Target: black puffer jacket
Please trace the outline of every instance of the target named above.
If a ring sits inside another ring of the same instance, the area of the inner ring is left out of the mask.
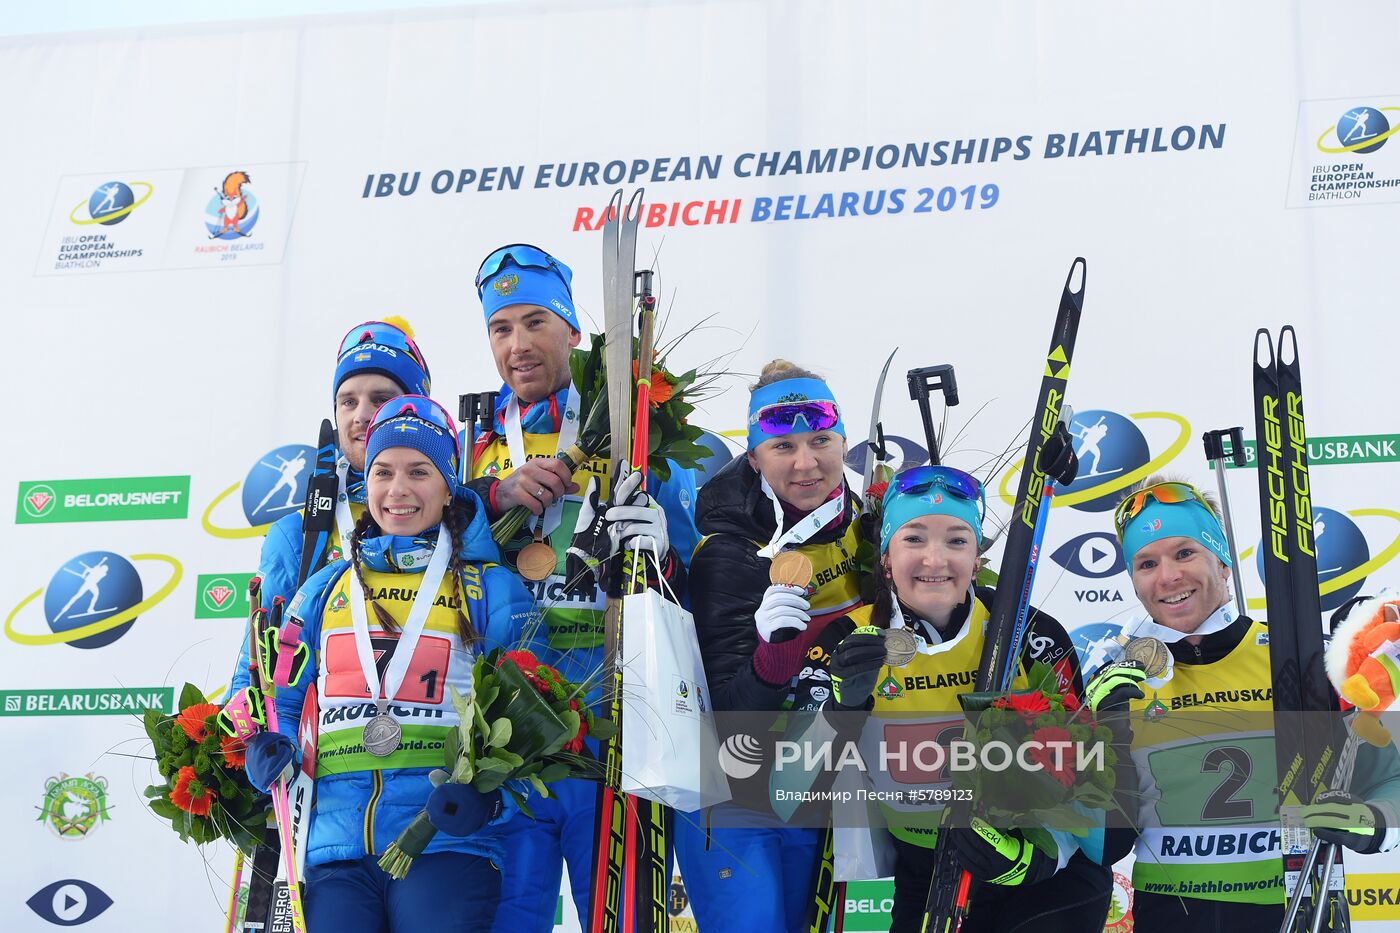
[[[762,491],[758,474],[741,453],[700,489],[696,511],[696,526],[704,538],[690,565],[690,596],[712,704],[716,710],[778,710],[790,693],[790,684],[768,684],[756,674],[752,659],[760,641],[753,617],[769,584],[770,559],[757,556],[756,550],[770,541],[776,528],[772,502]],[[847,489],[847,504],[839,523],[809,538],[809,543],[822,544],[840,539],[857,513],[855,496]]]

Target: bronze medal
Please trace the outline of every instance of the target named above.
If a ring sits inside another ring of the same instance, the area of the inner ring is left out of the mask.
[[[537,526],[533,540],[519,551],[516,557],[516,569],[522,577],[533,582],[545,580],[554,573],[556,565],[556,556],[553,548],[544,541],[541,530]]]
[[[1124,649],[1125,659],[1136,661],[1142,664],[1148,677],[1154,679],[1167,670],[1170,660],[1170,652],[1164,641],[1151,637],[1137,637],[1128,642]]]
[[[769,571],[770,582],[774,585],[786,585],[806,589],[810,584],[813,573],[813,567],[809,559],[798,551],[784,551],[773,558]]]
[[[916,636],[907,628],[892,628],[884,630],[884,643],[886,652],[885,663],[891,667],[903,667],[912,661],[918,652]]]

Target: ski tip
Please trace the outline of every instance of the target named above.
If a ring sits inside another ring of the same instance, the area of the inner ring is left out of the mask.
[[[1286,324],[1280,330],[1277,342],[1277,352],[1280,365],[1290,366],[1296,364],[1298,360],[1298,351],[1296,329],[1290,324]]]
[[[1066,280],[1065,291],[1073,295],[1079,296],[1083,293],[1087,272],[1087,263],[1083,257],[1076,257],[1072,264],[1071,268]]]
[[[1276,363],[1273,342],[1270,332],[1265,328],[1259,328],[1255,335],[1254,358],[1256,368],[1272,369]]]
[[[639,222],[642,214],[642,208],[645,188],[638,188],[628,201],[626,210],[624,214],[624,219],[630,222]],[[619,189],[618,195],[621,196],[621,189]]]

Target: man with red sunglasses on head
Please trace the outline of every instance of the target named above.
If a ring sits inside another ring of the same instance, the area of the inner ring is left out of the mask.
[[[365,479],[366,437],[373,415],[385,401],[403,394],[428,395],[431,384],[429,369],[408,322],[397,315],[363,323],[351,328],[341,340],[332,381],[332,397],[338,449],[338,489],[335,526],[326,544],[326,550],[310,564],[312,574],[322,565],[348,556],[348,540],[365,507]],[[289,602],[296,593],[304,546],[303,511],[299,509],[280,518],[268,529],[258,564],[263,608],[270,608],[275,596]],[[229,691],[230,698],[249,685],[246,638],[241,640],[240,653]]]
[[[548,658],[572,681],[596,680],[603,663],[603,612],[607,597],[595,583],[566,579],[564,555],[581,513],[602,513],[600,540],[607,541],[611,558],[635,543],[653,551],[674,592],[683,593],[685,566],[698,539],[693,516],[695,486],[693,474],[672,464],[670,479],[663,483],[635,472],[619,480],[610,503],[598,504],[599,494],[586,489],[590,475],[605,490],[611,466],[605,457],[588,461],[578,480],[555,455],[573,443],[580,427],[578,396],[570,381],[569,355],[582,339],[571,291],[572,273],[568,266],[537,247],[516,243],[492,251],[482,263],[476,279],[492,353],[504,385],[494,413],[494,430],[478,439],[471,461],[471,485],[487,503],[492,521],[519,504],[529,510],[556,554],[555,571],[542,581],[525,581],[543,614]],[[593,856],[597,784],[570,779],[552,785],[550,798],[530,798],[534,819],[520,815],[508,822],[502,892],[494,929],[508,933],[552,930],[563,862],[567,862],[575,905],[582,922],[588,915]]]
[[[1200,931],[1278,930],[1284,918],[1285,893],[1280,845],[1268,627],[1243,614],[1230,595],[1231,556],[1216,504],[1189,484],[1153,477],[1127,495],[1115,512],[1115,524],[1134,589],[1147,614],[1123,627],[1126,638],[1154,638],[1165,644],[1170,656],[1167,668],[1151,679],[1137,662],[1111,663],[1096,675],[1087,689],[1088,704],[1130,742],[1141,794],[1131,825],[1138,828],[1134,870],[1134,929],[1140,933],[1189,929]],[[1400,841],[1400,761],[1393,747],[1379,749],[1363,742],[1358,746],[1350,793],[1304,808],[1303,819],[1323,839],[1362,853],[1385,851]],[[1133,831],[1120,829],[1109,836],[1132,841]]]

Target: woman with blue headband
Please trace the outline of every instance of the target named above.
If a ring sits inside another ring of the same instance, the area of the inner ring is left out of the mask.
[[[964,717],[957,696],[973,690],[994,590],[973,583],[986,542],[983,533],[985,499],[981,483],[968,473],[947,466],[927,465],[908,469],[893,477],[882,498],[876,600],[831,623],[814,642],[797,686],[795,708],[850,714],[828,717],[839,731],[860,731],[864,760],[886,762],[869,772],[875,791],[889,794],[881,805],[897,857],[891,931],[919,931],[934,868],[933,851],[940,831],[952,832],[959,863],[979,882],[963,931],[1054,931],[1099,933],[1107,913],[1112,873],[1083,851],[1102,842],[1102,833],[1083,845],[1068,833],[1051,832],[1058,848],[1044,848],[1015,829],[1002,831],[976,820],[973,828],[938,829],[945,797],[929,793],[910,803],[895,802],[893,795],[916,783],[923,791],[946,785],[947,775],[899,774],[879,750],[889,728],[914,728],[942,743],[962,736]],[[1014,688],[1026,687],[1025,670],[1038,661],[1054,669],[1061,689],[1083,696],[1077,655],[1061,624],[1032,608]],[[902,665],[889,664],[885,630],[905,629],[912,658]]]
[[[1088,702],[1098,712],[1116,708],[1133,724],[1130,739],[1142,791],[1132,825],[1140,827],[1133,870],[1135,931],[1280,929],[1284,918],[1285,891],[1279,833],[1276,753],[1272,736],[1246,727],[1260,722],[1271,729],[1274,711],[1268,626],[1244,614],[1231,595],[1232,556],[1214,501],[1187,482],[1154,476],[1129,492],[1114,512],[1115,525],[1135,592],[1146,613],[1123,627],[1126,637],[1158,639],[1169,651],[1170,665],[1152,680],[1128,664],[1110,664],[1090,683]],[[1400,842],[1400,760],[1392,744],[1380,749],[1362,741],[1358,746],[1350,789],[1330,792],[1326,803],[1302,807],[1302,821],[1324,839],[1364,854],[1388,850]]]
[[[713,705],[718,710],[781,710],[788,702],[805,653],[825,624],[860,603],[859,582],[871,553],[860,537],[858,500],[844,481],[845,433],[840,408],[830,387],[815,374],[778,359],[766,365],[750,395],[747,452],[735,458],[701,488],[695,517],[703,537],[691,563],[691,600]],[[802,927],[813,898],[820,848],[820,830],[787,828],[772,814],[757,816],[736,806],[726,805],[676,820],[677,856],[700,930],[732,930],[739,915],[746,930],[794,931]],[[810,585],[771,583],[772,558],[794,550],[807,558],[813,571]]]
[[[299,640],[310,649],[306,672],[276,694],[280,732],[258,733],[249,743],[247,766],[251,782],[266,789],[291,767],[300,753],[295,738],[304,696],[314,677],[318,703],[315,792],[306,856],[306,915],[310,930],[394,932],[432,928],[484,931],[491,929],[500,890],[501,824],[512,809],[498,791],[482,795],[467,785],[448,783],[436,788],[428,775],[443,763],[443,741],[459,723],[450,695],[470,693],[472,665],[477,652],[518,645],[533,602],[516,577],[500,565],[480,498],[458,483],[459,451],[455,425],[448,412],[424,395],[404,395],[382,404],[369,423],[366,441],[366,509],[350,536],[350,554],[310,577],[289,605],[285,626],[300,627]],[[424,806],[439,832],[403,880],[392,880],[378,865],[379,858]]]

